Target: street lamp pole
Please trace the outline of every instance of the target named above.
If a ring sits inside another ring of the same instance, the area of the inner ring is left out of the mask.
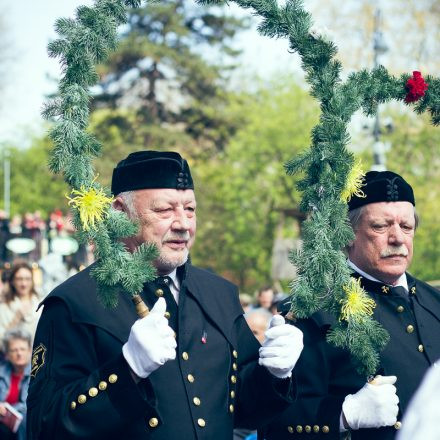
[[[373,133],[374,138],[373,151],[373,156],[374,162],[371,168],[374,171],[382,171],[386,170],[385,159],[385,151],[386,147],[384,143],[380,141],[380,120],[379,109],[377,109],[374,122]],[[375,12],[374,19],[373,47],[374,53],[374,66],[376,69],[379,65],[379,57],[388,51],[388,47],[385,42],[383,36],[381,29],[381,11],[378,7]]]

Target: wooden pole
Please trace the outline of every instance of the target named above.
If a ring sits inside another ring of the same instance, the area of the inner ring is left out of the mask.
[[[139,318],[143,318],[149,314],[149,310],[148,308],[138,293],[137,295],[132,296],[132,300],[135,306],[137,314]]]

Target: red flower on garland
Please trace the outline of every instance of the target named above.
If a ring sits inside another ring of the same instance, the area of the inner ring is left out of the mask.
[[[405,98],[405,102],[408,103],[414,102],[418,100],[425,95],[425,93],[428,88],[428,84],[424,80],[424,79],[419,71],[413,71],[413,77],[407,80],[406,85],[407,94]]]

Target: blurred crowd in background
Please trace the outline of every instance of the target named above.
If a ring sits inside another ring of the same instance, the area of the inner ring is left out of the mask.
[[[64,216],[60,210],[54,210],[46,219],[38,212],[15,215],[9,219],[4,211],[0,211],[0,386],[0,438],[6,440],[23,440],[27,437],[25,432],[26,420],[26,400],[32,364],[31,360],[32,344],[41,310],[37,310],[40,302],[52,289],[93,261],[91,249],[78,243],[73,236],[74,232],[69,216]]]

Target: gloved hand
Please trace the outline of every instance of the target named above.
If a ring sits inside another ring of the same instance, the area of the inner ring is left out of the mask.
[[[376,428],[395,425],[397,419],[399,398],[396,394],[396,388],[393,384],[397,381],[397,376],[377,376],[374,380],[374,384],[367,383],[355,394],[346,396],[342,406],[342,410],[349,427],[354,430],[362,428]]]
[[[291,376],[294,367],[300,355],[303,348],[303,335],[301,331],[294,326],[285,323],[284,317],[280,315],[275,315],[271,320],[269,327],[265,334],[266,338],[259,351],[259,364],[267,368],[272,375],[280,379],[287,378]]]
[[[166,300],[162,297],[157,300],[154,306],[146,317],[137,320],[132,326],[128,340],[122,347],[123,355],[133,372],[140,378],[146,378],[154,371],[168,361],[176,358],[176,349],[177,345],[172,328],[168,325],[168,321],[164,316],[166,309]]]

